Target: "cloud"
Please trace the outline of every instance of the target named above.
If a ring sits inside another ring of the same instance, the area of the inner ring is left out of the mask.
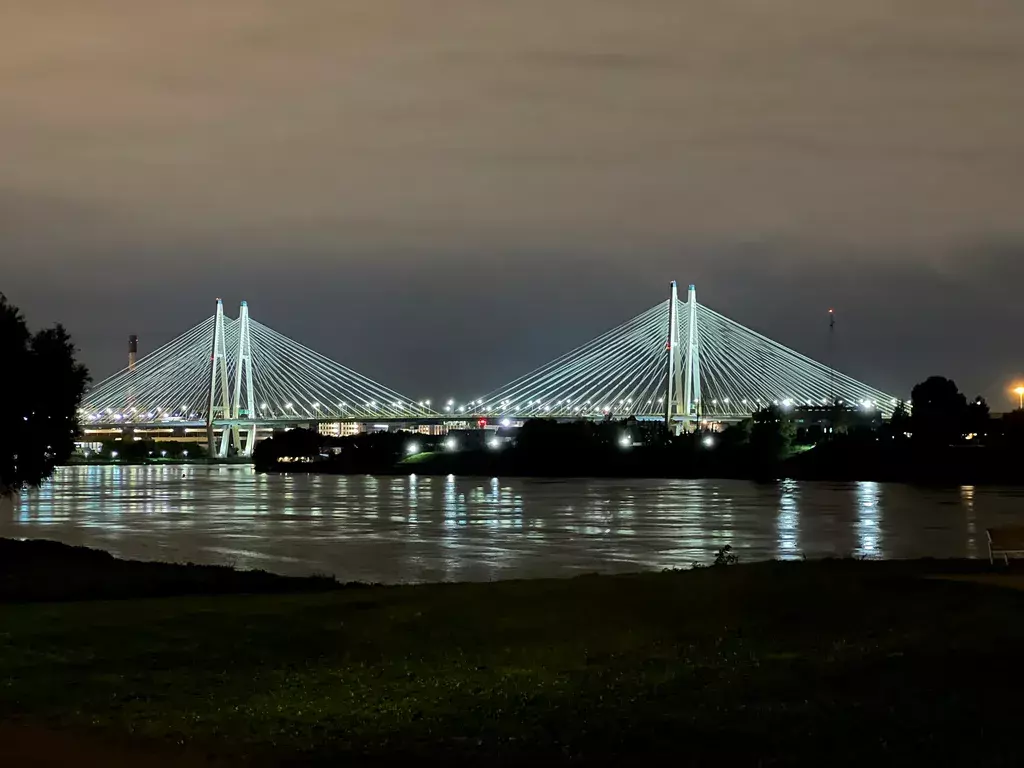
[[[245,282],[250,293],[295,286],[276,300],[305,309],[302,292],[335,283],[385,285],[384,274],[417,276],[407,294],[440,297],[452,308],[479,285],[513,285],[523,292],[504,306],[510,317],[529,291],[551,298],[538,284],[572,287],[581,284],[608,301],[602,308],[574,308],[566,335],[611,322],[672,278],[709,282],[713,296],[747,296],[749,316],[771,318],[785,273],[802,301],[872,278],[894,286],[865,300],[891,328],[914,306],[939,310],[914,281],[945,291],[952,281],[1001,296],[1024,232],[1024,103],[1019,96],[1024,74],[1024,5],[1003,0],[870,0],[841,4],[804,0],[724,0],[712,4],[671,0],[433,0],[303,0],[285,4],[263,0],[142,4],[125,0],[62,1],[41,12],[26,5],[5,10],[5,44],[0,50],[0,144],[6,151],[0,178],[0,245],[5,283],[21,286],[45,314],[46,292],[34,288],[41,265],[49,269],[46,290],[79,297],[91,313],[106,289],[89,281],[101,269],[115,286],[133,285],[161,310],[169,263],[189,291],[214,290],[210,276]],[[865,340],[903,371],[902,350],[878,334]],[[938,344],[924,351],[936,368],[955,363]],[[996,332],[962,312],[959,325],[990,336]],[[465,327],[468,319],[455,308],[432,317]],[[512,320],[494,331],[509,340],[519,330]],[[109,330],[122,320],[89,320]]]

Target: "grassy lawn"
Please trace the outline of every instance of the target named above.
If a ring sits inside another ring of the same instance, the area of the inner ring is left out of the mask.
[[[1024,591],[919,577],[942,569],[936,564],[830,562],[745,565],[672,573],[550,581],[349,589],[325,594],[167,598],[0,606],[0,715],[168,755],[182,749],[228,758],[231,762],[329,764],[346,757],[391,759],[432,754],[453,762],[567,759],[588,764],[616,762],[629,755],[666,755],[675,764],[828,765],[897,760],[911,764],[1015,764],[1019,741],[1017,715],[1024,647]]]

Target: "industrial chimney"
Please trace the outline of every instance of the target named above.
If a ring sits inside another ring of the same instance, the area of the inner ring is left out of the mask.
[[[138,335],[131,334],[128,341],[129,346],[128,353],[128,366],[129,370],[134,370],[137,358],[138,348]]]

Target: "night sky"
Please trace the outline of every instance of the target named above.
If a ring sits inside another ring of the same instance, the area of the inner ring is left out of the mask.
[[[1017,0],[715,0],[175,0],[49,0],[43,3],[0,2],[0,288],[37,326],[60,320],[71,330],[97,380],[124,366],[128,333],[139,333],[144,353],[204,319],[222,295],[231,314],[247,298],[254,318],[416,399],[479,396],[666,298],[668,281],[696,282],[702,302],[812,357],[825,357],[829,306],[837,308],[838,367],[897,396],[933,372],[951,375],[969,395],[984,393],[997,411],[1011,405],[1005,386],[1024,369],[1024,43],[1024,4]]]

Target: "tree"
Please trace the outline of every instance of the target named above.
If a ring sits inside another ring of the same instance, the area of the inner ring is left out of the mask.
[[[780,461],[786,457],[791,447],[795,434],[795,427],[791,420],[778,407],[769,407],[752,414],[750,434],[750,444],[751,450],[756,460],[771,463]]]
[[[897,404],[889,420],[888,429],[890,436],[899,439],[904,438],[904,436],[912,431],[911,417],[905,402],[901,400]]]
[[[253,461],[257,468],[270,467],[283,458],[293,459],[300,458],[313,460],[319,457],[326,438],[314,431],[300,428],[296,428],[275,434],[272,438],[264,440],[256,444],[253,454]]]
[[[86,368],[75,360],[75,348],[66,330],[59,324],[32,334],[19,310],[0,293],[0,358],[3,362],[3,387],[6,396],[0,406],[0,496],[19,492],[25,488],[37,487],[51,476],[56,466],[67,461],[74,449],[74,441],[78,434],[78,411],[89,377]]]
[[[983,397],[977,396],[974,401],[966,406],[963,428],[963,433],[976,435],[978,439],[984,439],[990,430],[990,409],[987,403]]]
[[[1024,410],[1017,409],[1003,415],[1001,426],[1002,440],[1005,445],[1015,447],[1024,446]]]
[[[962,438],[967,406],[965,397],[958,389],[954,381],[938,376],[933,376],[912,388],[912,404],[911,423],[914,441],[920,444],[932,447],[946,447],[957,442]]]

